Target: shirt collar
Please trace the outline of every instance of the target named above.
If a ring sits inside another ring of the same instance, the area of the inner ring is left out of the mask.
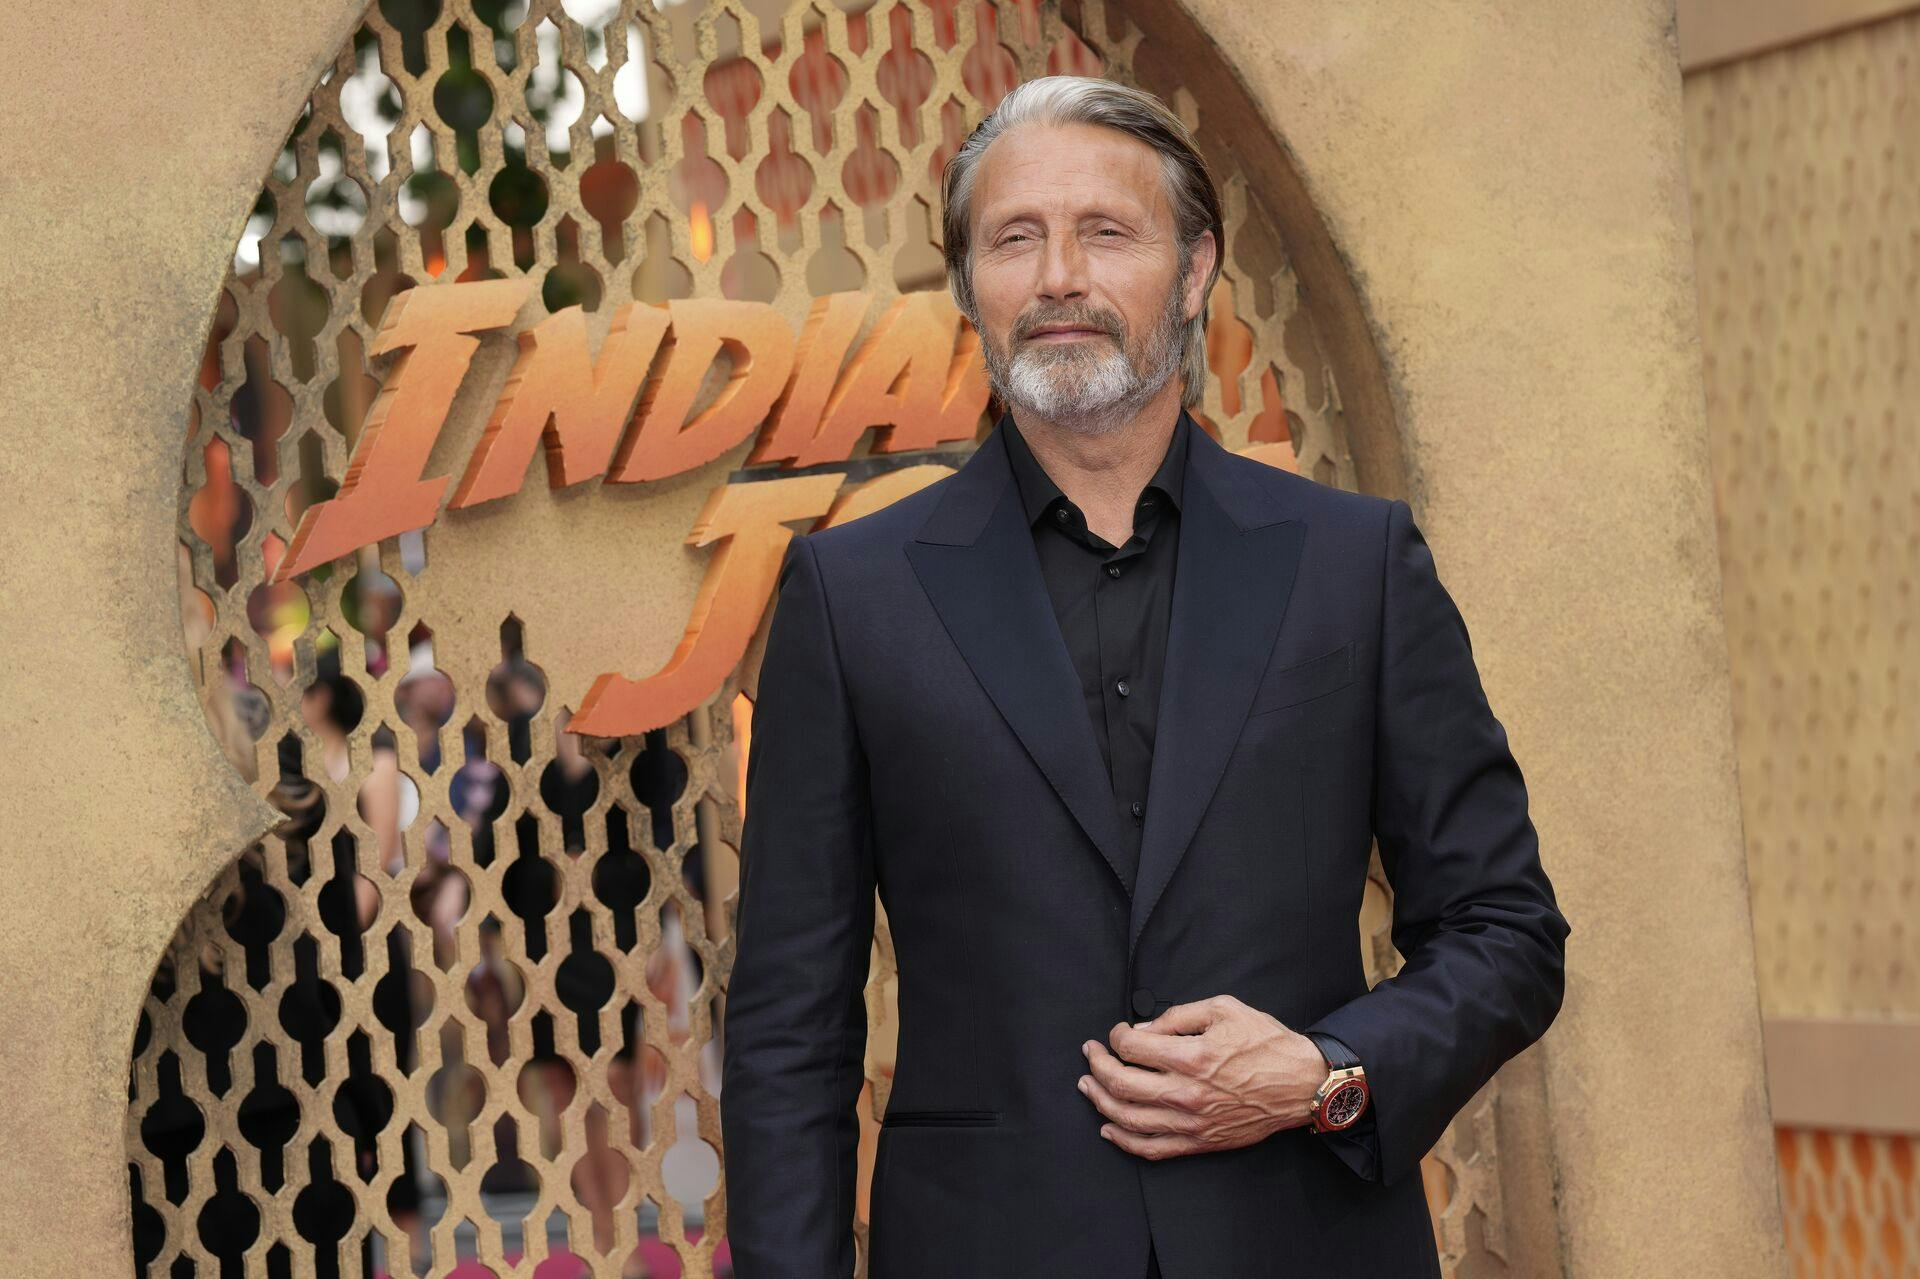
[[[1009,413],[1003,416],[1000,423],[1011,465],[1015,475],[1024,509],[1030,526],[1049,510],[1056,499],[1069,500],[1040,463]],[[1180,413],[1169,445],[1158,469],[1148,482],[1144,489],[1158,489],[1176,512],[1183,502],[1183,488],[1190,433],[1195,427],[1184,408]]]

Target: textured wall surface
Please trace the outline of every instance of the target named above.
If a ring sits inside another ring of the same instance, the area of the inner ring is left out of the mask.
[[[1920,13],[1909,13],[1687,76],[1685,97],[1707,393],[1760,997],[1768,1027],[1788,1242],[1799,1274],[1900,1276],[1920,1266],[1916,1034],[1920,1002],[1920,711],[1912,661],[1920,612],[1920,453],[1914,447],[1920,344]],[[1858,1072],[1864,1086],[1832,1089],[1836,1069]]]
[[[1514,1080],[1513,1140],[1548,1177],[1513,1189],[1521,1274],[1748,1273],[1781,1265],[1728,719],[1730,711],[1701,404],[1675,56],[1667,4],[1545,6],[1513,0],[1426,12],[1395,4],[1189,2],[1287,141],[1357,285],[1385,357],[1416,508],[1469,621],[1489,691],[1531,782],[1548,865],[1576,931],[1566,1011]],[[0,394],[12,432],[0,601],[11,658],[0,740],[32,743],[1,788],[0,972],[19,975],[0,998],[0,1065],[10,1087],[0,1114],[0,1251],[19,1272],[125,1274],[128,1228],[122,1125],[134,1012],[166,939],[220,866],[275,819],[219,755],[182,661],[174,553],[184,401],[234,242],[296,109],[358,16],[358,3],[109,8],[81,27],[48,10],[0,97],[10,121],[32,121],[30,154],[13,135],[0,202],[4,294],[20,324]],[[71,104],[140,94],[143,130],[112,130]],[[194,163],[155,171],[153,138]],[[1685,1122],[1645,1123],[1647,1095]]]
[[[232,1],[157,9],[137,3],[104,4],[81,20],[60,5],[9,12],[12,72],[0,88],[0,113],[11,125],[0,161],[0,295],[15,323],[0,392],[9,445],[1,470],[7,555],[0,557],[0,622],[8,663],[0,715],[7,775],[0,787],[0,974],[0,1072],[7,1081],[0,1126],[0,1256],[11,1274],[119,1276],[131,1273],[124,1142],[125,1074],[138,1002],[169,935],[219,867],[278,818],[221,756],[193,690],[182,655],[174,525],[187,399],[214,304],[254,196],[305,95],[348,32],[357,4]],[[137,128],[101,118],[86,102],[137,117]]]
[[[1920,342],[1920,12],[1689,76],[1685,96],[1692,160],[1707,401],[1723,547],[1726,609],[1763,1013],[1770,1017],[1920,1016],[1920,695],[1911,658],[1920,636],[1920,453],[1914,447]]]

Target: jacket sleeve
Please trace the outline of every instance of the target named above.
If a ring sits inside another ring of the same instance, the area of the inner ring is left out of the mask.
[[[725,1009],[721,1110],[728,1237],[738,1279],[851,1279],[855,1268],[854,1219],[858,1128],[855,1106],[862,1086],[866,1027],[864,997],[874,919],[875,882],[867,765],[850,707],[815,549],[806,536],[795,536],[783,558],[752,720],[746,783],[736,944]]]
[[[1398,972],[1302,1030],[1330,1033],[1349,1046],[1367,1070],[1379,1157],[1378,1181],[1390,1185],[1414,1170],[1456,1114],[1505,1062],[1544,1034],[1563,999],[1565,939],[1571,931],[1543,869],[1523,778],[1484,694],[1462,617],[1436,575],[1434,560],[1405,502],[1391,502],[1386,527],[1373,806],[1373,827],[1393,894],[1392,942],[1406,961]]]

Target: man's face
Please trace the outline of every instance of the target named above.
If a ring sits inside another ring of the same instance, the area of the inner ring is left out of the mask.
[[[1098,125],[1031,125],[1018,126],[990,145],[981,159],[974,186],[971,264],[976,313],[990,378],[1002,402],[1057,423],[1094,430],[1110,426],[1156,393],[1179,368],[1183,324],[1199,311],[1213,252],[1211,236],[1203,237],[1184,280],[1161,158],[1151,146]]]

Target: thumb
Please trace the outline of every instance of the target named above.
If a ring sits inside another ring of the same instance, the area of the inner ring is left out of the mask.
[[[1150,1021],[1137,1024],[1136,1028],[1163,1034],[1193,1034],[1202,1033],[1212,1024],[1213,1014],[1203,1001],[1175,1005],[1163,1011]]]

